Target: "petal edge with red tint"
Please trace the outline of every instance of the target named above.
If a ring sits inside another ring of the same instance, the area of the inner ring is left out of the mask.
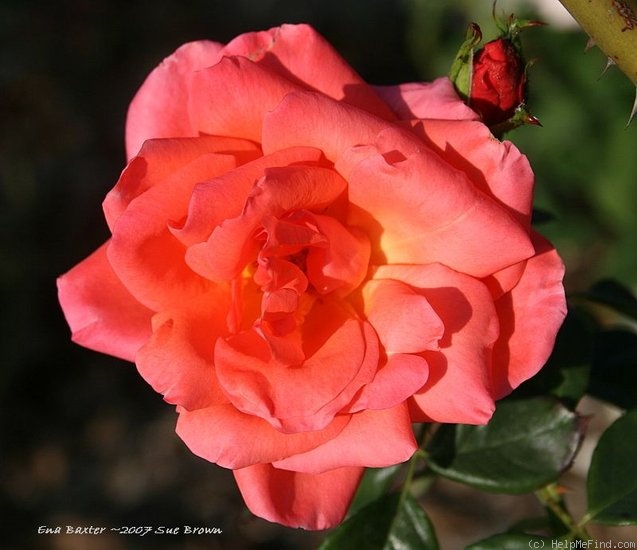
[[[281,149],[296,146],[311,146],[322,150],[329,161],[336,162],[347,149],[362,144],[374,143],[376,136],[389,126],[396,128],[396,140],[394,145],[398,150],[410,144],[414,146],[423,145],[419,138],[411,132],[361,109],[338,102],[322,94],[314,92],[295,92],[287,95],[275,109],[265,115],[263,123],[263,136],[262,145],[265,154]]]

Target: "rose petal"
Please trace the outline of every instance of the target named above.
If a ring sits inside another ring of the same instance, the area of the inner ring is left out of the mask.
[[[511,290],[518,282],[524,271],[526,263],[526,260],[507,267],[485,278],[481,280],[489,289],[495,301],[505,293]]]
[[[178,405],[190,410],[228,401],[220,389],[214,372],[213,355],[216,338],[226,334],[226,315],[230,306],[228,294],[218,291],[206,296],[202,295],[197,301],[186,305],[178,311],[158,313],[153,319],[153,335],[138,352],[136,359],[137,368],[141,375],[157,392],[163,394],[166,402]]]
[[[335,101],[324,95],[311,92],[295,92],[287,95],[275,109],[264,116],[262,146],[265,154],[289,147],[305,145],[321,149],[329,160],[336,162],[344,151],[355,145],[373,143],[378,133],[392,126],[390,123],[363,110]],[[395,148],[400,150],[407,144],[423,144],[412,132],[395,126],[397,134]]]
[[[526,230],[508,214],[500,204],[475,188],[462,172],[458,171],[429,151],[423,150],[391,165],[381,154],[365,157],[349,174],[349,196],[352,209],[348,224],[362,226],[380,247],[373,251],[372,261],[376,263],[405,263],[424,264],[440,262],[458,271],[478,277],[484,277],[531,256],[533,248]]]
[[[492,395],[491,368],[491,356],[494,343],[498,336],[498,320],[493,300],[486,286],[479,281],[441,265],[434,264],[426,266],[409,265],[380,266],[374,277],[400,280],[422,293],[445,325],[445,334],[440,342],[440,352],[425,352],[423,356],[429,365],[429,377],[423,388],[414,395],[411,412],[413,421],[431,421],[474,424],[484,424],[489,420],[495,407]]]
[[[207,154],[218,153],[234,157],[238,165],[260,154],[259,147],[245,140],[212,136],[203,136],[199,138],[162,139],[147,140],[139,152],[127,165],[113,189],[108,193],[103,203],[103,209],[110,230],[112,231],[116,221],[134,199],[140,196],[153,186],[160,185],[185,166]]]
[[[537,373],[547,360],[553,348],[556,334],[566,315],[566,304],[562,282],[564,271],[563,263],[551,245],[537,233],[532,233],[537,255],[528,260],[522,276],[516,286],[509,292],[495,302],[502,328],[500,337],[494,349],[493,372],[493,395],[497,399],[507,395],[521,383]]]
[[[314,217],[309,212],[297,211],[281,219],[273,216],[263,217],[262,226],[267,236],[260,253],[260,258],[277,258],[296,254],[308,247],[324,247],[327,243],[327,238],[319,231]]]
[[[439,348],[438,343],[444,332],[444,325],[424,296],[400,281],[375,279],[366,283],[362,290],[366,317],[374,328],[387,354],[400,353],[416,353],[428,350],[435,350]]]
[[[447,162],[466,173],[478,188],[504,205],[515,219],[528,230],[530,226],[532,207],[534,176],[527,158],[509,141],[499,141],[492,136],[488,128],[478,121],[435,121],[425,120],[416,124],[414,128],[427,144],[432,145]]]
[[[109,260],[115,272],[129,291],[146,306],[156,311],[180,303],[186,299],[195,299],[198,294],[206,289],[208,283],[189,269],[184,260],[185,248],[171,233],[170,226],[172,222],[181,220],[185,215],[192,190],[198,182],[211,179],[236,167],[239,161],[234,154],[217,152],[201,154],[182,166],[176,167],[175,159],[191,158],[192,154],[165,155],[161,154],[173,143],[177,150],[201,149],[202,145],[196,145],[196,140],[181,139],[177,140],[149,140],[143,150],[148,153],[148,160],[158,164],[167,163],[167,168],[153,168],[152,173],[163,177],[159,180],[142,184],[147,189],[129,203],[113,226],[113,236],[108,251]],[[227,140],[207,141],[206,147],[227,147]]]
[[[188,87],[190,74],[194,71],[215,64],[219,59],[219,53],[223,46],[217,43],[208,41],[198,41],[185,44],[178,49],[150,73],[131,102],[128,112],[126,124],[126,144],[127,158],[131,159],[137,152],[145,140],[152,138],[175,137],[198,137],[197,128],[191,125],[188,115]]]
[[[350,402],[356,393],[373,378],[377,366],[378,354],[376,337],[369,325],[347,317],[347,312],[338,304],[321,304],[317,302],[303,325],[303,341],[306,346],[314,344],[316,349],[306,349],[306,361],[301,365],[286,365],[274,361],[265,341],[254,332],[245,333],[226,341],[218,340],[215,350],[215,361],[219,382],[233,404],[244,413],[261,417],[282,431],[292,432],[322,429],[329,424],[337,413]]]
[[[191,79],[189,111],[191,123],[200,133],[244,138],[257,142],[261,141],[261,128],[265,114],[274,109],[287,94],[303,88],[278,74],[243,57],[225,57],[215,65],[193,73]]]
[[[479,115],[466,105],[456,92],[449,78],[443,77],[430,82],[408,83],[390,86],[375,86],[374,88],[383,100],[389,105],[399,118],[404,120],[415,119],[466,120],[479,120]]]
[[[57,280],[59,300],[67,321],[72,331],[72,341],[88,348],[130,361],[133,361],[138,350],[151,335],[151,318],[154,313],[134,299],[114,273],[106,257],[107,242],[99,248],[87,258]]]
[[[373,380],[364,387],[361,393],[355,400],[347,412],[358,412],[366,409],[379,410],[397,406],[409,398],[424,386],[429,376],[429,368],[425,359],[418,355],[402,354],[395,354],[388,358],[387,363],[378,370]]]
[[[335,469],[319,474],[306,474],[277,469],[269,464],[259,464],[251,467],[233,471],[234,475],[245,502],[252,513],[269,521],[289,526],[313,530],[327,529],[340,523],[345,515],[364,471],[364,468],[348,467]]]
[[[152,186],[142,195],[133,201],[118,219],[113,229],[113,236],[108,251],[109,260],[115,272],[130,292],[143,304],[156,311],[178,305],[189,299],[194,300],[210,286],[209,282],[195,274],[185,263],[185,247],[170,233],[169,226],[171,220],[180,219],[186,210],[190,195],[197,182],[210,179],[237,166],[233,155],[207,154],[200,157],[173,173],[159,185]]]
[[[257,464],[273,462],[294,454],[306,452],[338,436],[350,420],[348,416],[343,415],[336,418],[324,429],[317,431],[288,434],[280,432],[263,420],[255,416],[242,413],[230,404],[220,404],[190,411],[178,407],[178,417],[176,432],[194,454],[225,468],[237,469]]]
[[[172,232],[179,240],[187,246],[207,240],[214,228],[221,224],[224,220],[234,218],[240,215],[255,181],[262,177],[266,169],[279,166],[288,166],[299,163],[305,163],[311,165],[320,161],[323,154],[317,149],[306,147],[298,147],[275,152],[270,155],[260,157],[219,176],[210,181],[200,183],[195,186],[190,199],[187,218],[182,227],[173,227]]]
[[[273,466],[277,468],[312,474],[318,474],[336,468],[350,466],[384,467],[407,461],[419,447],[414,438],[407,404],[403,404],[383,410],[365,411],[353,415],[349,423],[338,436],[311,450],[274,462]],[[375,443],[370,445],[370,440]]]
[[[248,261],[253,259],[256,253],[257,245],[253,237],[266,216],[279,216],[301,209],[321,211],[343,193],[348,184],[334,171],[323,167],[294,165],[290,166],[267,169],[264,176],[254,186],[239,217],[226,220],[214,230],[207,242],[191,246],[187,251],[186,260],[192,269],[208,279],[220,281],[233,279],[242,271]]]
[[[355,228],[346,228],[334,217],[323,215],[316,215],[312,218],[316,223],[319,230],[327,240],[327,246],[310,249],[307,256],[307,274],[316,291],[323,295],[340,289],[341,296],[358,287],[367,275],[370,255],[370,243],[366,235]]]
[[[280,74],[293,82],[301,82],[304,86],[321,92],[334,99],[348,103],[390,120],[394,118],[393,113],[379,98],[371,87],[359,76],[330,44],[309,25],[284,25],[265,31],[242,34],[230,42],[223,50],[223,55],[235,55],[246,56],[252,61]]]

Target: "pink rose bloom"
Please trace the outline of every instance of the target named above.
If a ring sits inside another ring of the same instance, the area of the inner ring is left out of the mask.
[[[417,448],[412,422],[487,423],[497,401],[543,367],[565,314],[562,263],[552,246],[530,228],[533,174],[527,160],[511,143],[496,141],[474,112],[458,99],[449,80],[371,88],[309,25],[287,25],[267,31],[241,35],[226,45],[203,41],[184,45],[151,72],[130,105],[125,133],[129,163],[103,203],[111,239],[58,280],[60,301],[77,344],[134,362],[143,378],[178,410],[177,432],[193,453],[232,471],[250,511],[273,522],[315,530],[331,527],[342,521],[365,467],[383,467],[408,460]]]

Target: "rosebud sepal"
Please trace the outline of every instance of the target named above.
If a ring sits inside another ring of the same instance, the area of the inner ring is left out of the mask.
[[[468,100],[471,91],[473,70],[473,59],[476,46],[482,41],[482,33],[480,27],[475,23],[470,23],[467,30],[464,42],[462,43],[450,68],[449,77],[453,83],[458,93],[464,100]]]
[[[524,125],[542,126],[542,125],[538,118],[530,113],[527,106],[523,103],[516,108],[512,117],[504,121],[489,127],[494,136],[500,139],[507,132]]]

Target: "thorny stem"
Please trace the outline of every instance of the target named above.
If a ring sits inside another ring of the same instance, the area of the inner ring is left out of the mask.
[[[633,83],[637,87],[637,0],[559,0],[571,14],[590,37],[594,44],[602,50]],[[637,94],[629,122],[637,112]]]
[[[560,0],[598,47],[615,62],[618,67],[637,85],[637,0]]]
[[[591,535],[589,534],[584,526],[584,522],[577,523],[573,518],[567,509],[556,484],[550,484],[536,492],[536,496],[546,508],[550,509],[560,522],[568,529],[571,540],[575,538],[587,541],[592,539]]]

